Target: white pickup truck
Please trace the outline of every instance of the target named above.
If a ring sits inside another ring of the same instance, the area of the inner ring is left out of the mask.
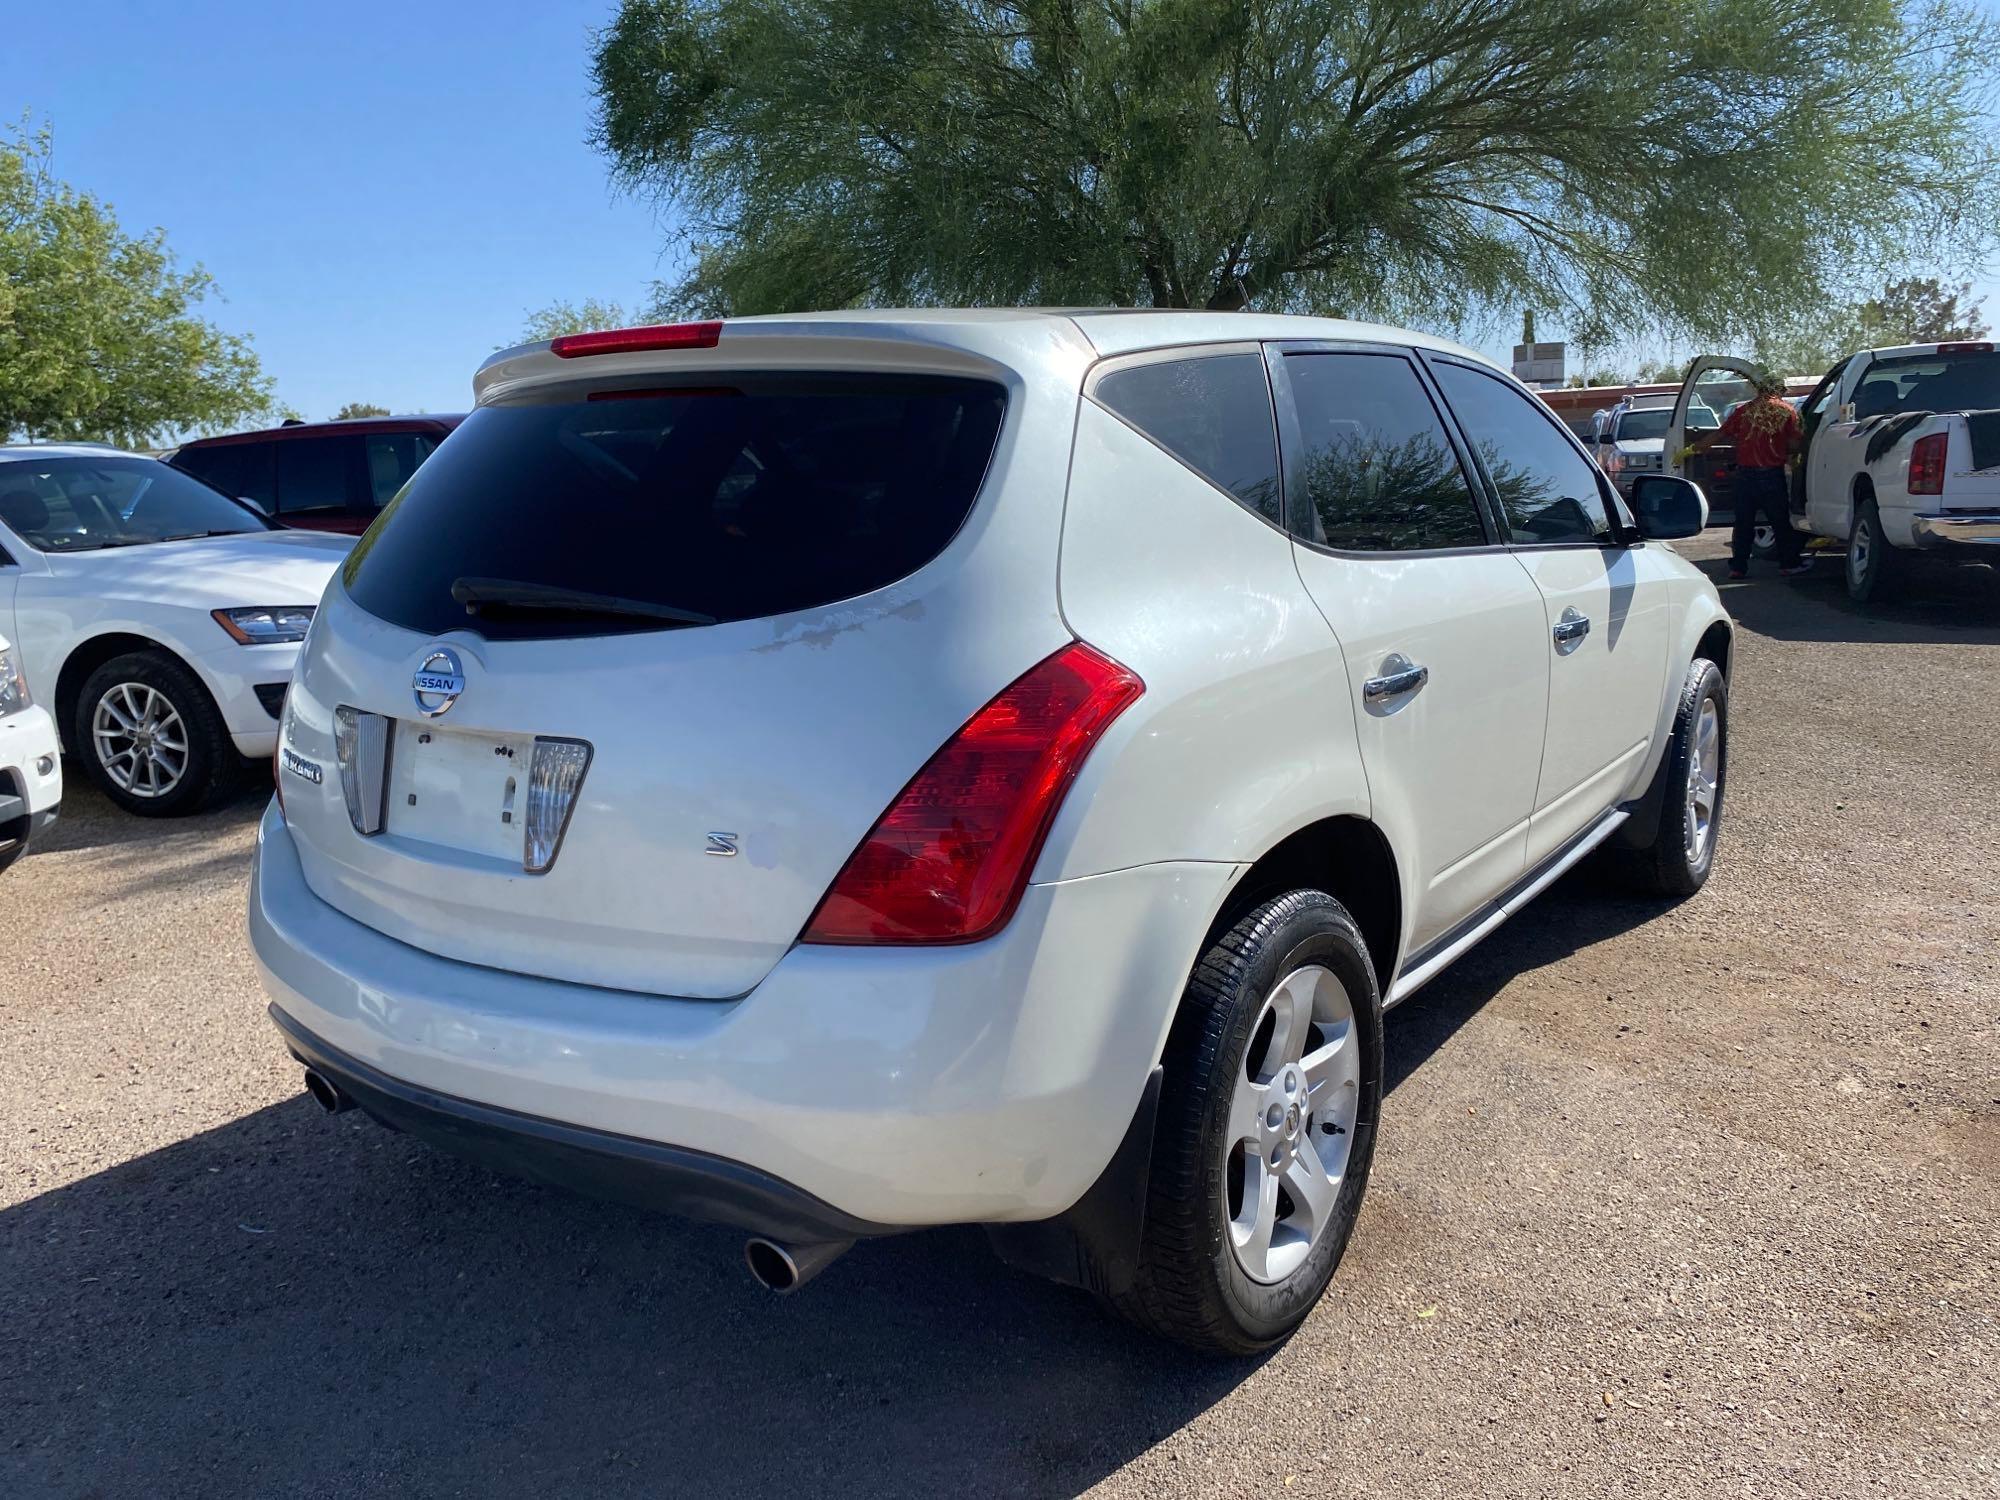
[[[1909,554],[1919,550],[1990,549],[2000,561],[2000,353],[1990,341],[1880,347],[1850,355],[1826,374],[1802,407],[1805,447],[1793,474],[1790,513],[1796,530],[1847,543],[1846,580],[1851,596],[1865,602],[1893,593]],[[1753,394],[1759,368],[1744,359],[1706,355],[1694,362],[1675,404],[1665,444],[1665,471],[1694,479],[1711,492],[1711,503],[1727,507],[1734,464],[1726,444],[1681,462],[1689,430],[1710,425]]]

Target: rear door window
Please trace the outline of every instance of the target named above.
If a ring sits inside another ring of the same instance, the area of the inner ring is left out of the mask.
[[[1261,354],[1245,352],[1140,363],[1109,371],[1098,380],[1092,393],[1098,402],[1222,490],[1275,525],[1281,525],[1277,441],[1268,379]]]
[[[344,513],[349,509],[351,494],[351,466],[356,440],[346,437],[284,439],[274,445],[277,450],[277,510],[282,519]]]
[[[364,440],[372,510],[387,504],[415,472],[436,445],[430,435],[406,432],[369,434]]]
[[[1441,419],[1409,358],[1393,353],[1288,353],[1283,364],[1297,417],[1301,452],[1286,455],[1286,474],[1302,539],[1338,550],[1374,552],[1452,549],[1486,545],[1488,538],[1473,493]]]
[[[231,442],[184,450],[173,459],[175,466],[195,475],[224,493],[238,498],[251,500],[268,514],[273,510],[275,495],[272,449],[277,445],[266,442]]]
[[[814,376],[716,375],[703,385],[625,390],[565,388],[548,395],[479,408],[418,470],[351,555],[343,577],[356,604],[390,622],[428,634],[469,627],[495,639],[567,636],[662,628],[662,621],[538,603],[481,603],[474,618],[452,589],[463,578],[506,584],[517,594],[581,593],[735,621],[801,610],[881,589],[913,572],[940,553],[970,514],[1000,431],[1005,397],[998,385],[976,380],[860,374]]]

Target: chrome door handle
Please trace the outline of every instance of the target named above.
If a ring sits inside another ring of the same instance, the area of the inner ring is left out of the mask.
[[[1428,681],[1429,671],[1427,667],[1409,663],[1406,659],[1396,655],[1383,664],[1388,669],[1384,674],[1365,680],[1362,687],[1364,699],[1373,704],[1414,692]]]
[[[1574,651],[1588,635],[1591,621],[1572,606],[1566,608],[1552,629],[1552,636],[1557,652],[1566,655]]]

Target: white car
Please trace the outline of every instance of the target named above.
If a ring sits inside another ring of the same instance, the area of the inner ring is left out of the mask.
[[[1327,1286],[1362,1197],[1382,1100],[1382,1017],[1596,846],[1612,842],[1649,890],[1691,894],[1712,868],[1721,804],[1731,626],[1705,578],[1655,539],[1698,532],[1705,507],[1694,485],[1657,476],[1638,487],[1636,526],[1580,445],[1527,389],[1460,347],[1378,326],[1270,315],[934,311],[785,316],[582,335],[496,354],[476,376],[477,409],[400,494],[324,599],[288,702],[275,803],[261,824],[248,921],[276,1023],[315,1097],[514,1170],[746,1227],[758,1279],[788,1291],[858,1237],[975,1221],[1014,1262],[1090,1286],[1147,1326],[1201,1347],[1245,1351],[1284,1337]]]
[[[35,704],[22,670],[20,656],[4,635],[0,635],[0,871],[4,871],[27,852],[32,838],[57,819],[62,792],[62,775],[54,723],[45,709]]]
[[[91,446],[0,446],[0,627],[12,634],[34,697],[52,710],[68,750],[115,803],[136,814],[166,816],[196,811],[229,790],[245,759],[272,757],[278,714],[296,656],[325,583],[353,544],[351,538],[277,529],[248,506],[155,459]]]

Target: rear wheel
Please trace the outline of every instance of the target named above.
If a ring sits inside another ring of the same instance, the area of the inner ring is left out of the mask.
[[[212,804],[233,787],[241,765],[219,712],[205,688],[182,663],[160,652],[133,652],[104,663],[86,680],[78,701],[71,740],[90,778],[122,809],[143,816],[167,817],[192,813]]]
[[[1848,592],[1858,602],[1876,602],[1892,597],[1900,581],[1901,561],[1884,534],[1875,500],[1868,498],[1859,503],[1849,543],[1845,573]]]
[[[1326,1288],[1346,1247],[1366,1184],[1380,1111],[1382,1068],[1380,993],[1363,938],[1347,910],[1323,891],[1299,890],[1263,903],[1242,917],[1205,952],[1190,980],[1167,1048],[1138,1279],[1118,1310],[1160,1334],[1211,1352],[1245,1355],[1280,1341],[1301,1323]]]

